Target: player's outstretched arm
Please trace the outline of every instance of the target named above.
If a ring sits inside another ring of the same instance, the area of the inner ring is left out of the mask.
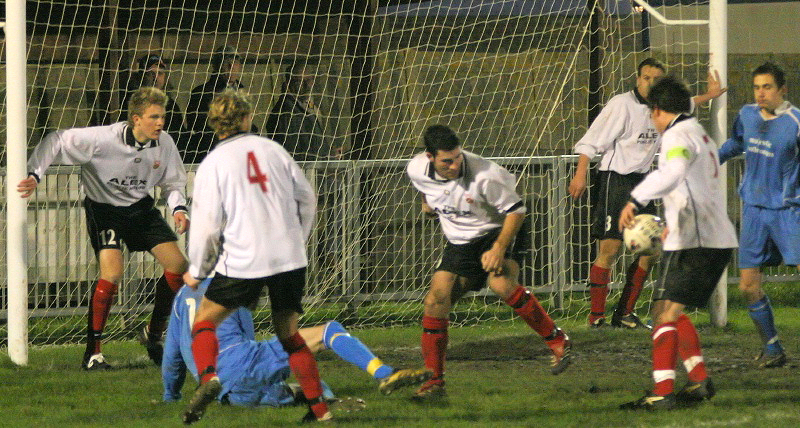
[[[700,105],[718,97],[727,92],[728,88],[722,86],[720,81],[719,72],[715,70],[713,72],[709,69],[707,81],[707,89],[706,93],[697,95],[693,98],[695,105]]]
[[[30,175],[28,177],[19,182],[17,186],[17,190],[21,195],[22,198],[27,198],[31,196],[35,190],[39,183],[39,182],[34,176]]]

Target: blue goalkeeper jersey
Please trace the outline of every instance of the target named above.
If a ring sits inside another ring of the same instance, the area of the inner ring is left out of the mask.
[[[800,110],[785,101],[782,106],[775,111],[777,117],[767,120],[762,117],[758,105],[754,104],[746,105],[740,110],[733,126],[732,135],[719,150],[720,163],[745,152],[745,169],[739,191],[742,201],[746,204],[771,209],[778,209],[794,206],[800,206],[800,147]]]
[[[219,353],[217,361],[217,373],[223,388],[219,398],[225,397],[234,405],[256,405],[279,406],[292,404],[294,400],[285,381],[290,373],[287,355],[276,337],[266,341],[256,341],[252,313],[244,308],[239,308],[217,327],[216,331],[219,343]],[[192,353],[191,329],[196,311],[211,279],[205,279],[196,290],[184,285],[175,296],[167,330],[162,366],[163,401],[175,401],[181,398],[181,389],[184,383],[187,368],[198,381],[198,376]],[[333,397],[328,387],[323,385],[326,397]]]

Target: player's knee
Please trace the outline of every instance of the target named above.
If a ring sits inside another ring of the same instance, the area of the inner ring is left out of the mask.
[[[438,306],[445,305],[449,303],[451,299],[451,293],[440,290],[434,290],[429,291],[424,300],[424,304],[426,307],[433,306]]]
[[[323,342],[326,347],[330,348],[333,340],[336,336],[349,334],[342,324],[335,320],[327,323],[324,330],[323,335]]]

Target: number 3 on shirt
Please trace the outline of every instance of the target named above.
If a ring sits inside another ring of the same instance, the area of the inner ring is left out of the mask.
[[[266,183],[269,181],[266,175],[262,173],[257,160],[253,152],[251,151],[247,153],[247,173],[248,179],[250,183],[256,183],[260,185],[262,191],[266,193],[267,189]]]

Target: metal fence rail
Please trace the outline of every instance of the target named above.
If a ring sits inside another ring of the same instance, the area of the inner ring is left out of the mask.
[[[339,301],[357,305],[366,301],[419,299],[425,289],[430,271],[444,242],[436,222],[425,218],[420,212],[418,195],[405,177],[406,160],[380,160],[376,161],[335,161],[300,163],[319,195],[318,222],[309,243],[308,283],[316,285],[306,294],[309,300]],[[574,156],[538,156],[534,157],[492,158],[517,175],[519,191],[524,195],[529,214],[517,243],[522,245],[522,282],[536,287],[537,292],[554,293],[554,302],[561,307],[566,292],[584,291],[589,264],[594,256],[589,234],[589,206],[585,200],[579,203],[572,201],[566,191],[576,160]],[[50,317],[74,314],[77,308],[85,308],[97,274],[96,261],[87,236],[79,186],[79,167],[51,167],[28,206],[29,307],[31,317]],[[144,311],[161,270],[153,258],[146,253],[128,254],[115,312]],[[795,269],[768,270],[768,281],[796,281],[800,278]],[[0,316],[5,317],[7,285],[4,257],[0,272]],[[734,161],[729,168],[730,193],[734,191],[743,163]],[[729,207],[738,227],[739,206],[735,202]],[[155,197],[166,218],[171,219],[157,190]],[[196,167],[189,164],[189,195]],[[736,269],[730,269],[729,283],[737,282]],[[185,237],[180,237],[180,244],[185,246]]]

